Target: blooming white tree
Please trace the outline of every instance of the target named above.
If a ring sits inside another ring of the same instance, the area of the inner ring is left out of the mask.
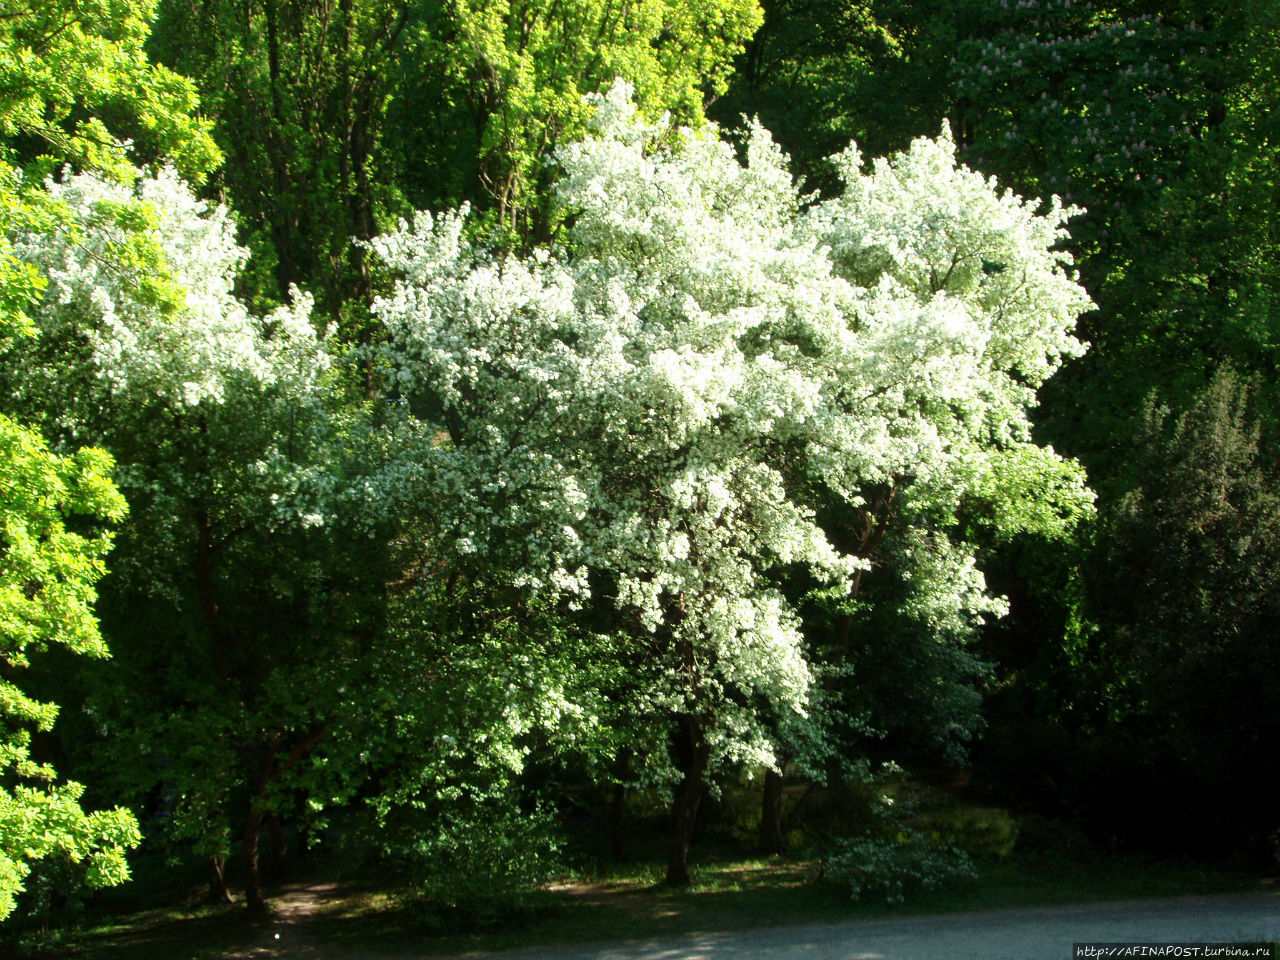
[[[837,551],[814,511],[832,499],[857,506],[876,484],[908,485],[943,508],[1000,473],[1000,464],[1031,444],[1027,414],[1037,385],[1080,347],[1070,331],[1088,301],[1057,246],[1068,212],[1054,200],[1045,214],[957,164],[948,132],[866,170],[853,147],[839,159],[846,190],[835,200],[811,205],[792,181],[782,152],[759,127],[745,138],[745,164],[711,126],[695,131],[643,120],[622,82],[596,101],[594,137],[559,150],[559,198],[570,224],[562,244],[521,259],[497,256],[467,242],[465,209],[436,218],[424,213],[372,246],[400,280],[374,308],[389,334],[388,358],[401,393],[434,397],[450,439],[423,452],[457,550],[521,573],[527,586],[581,604],[592,594],[614,605],[628,645],[620,655],[638,671],[634,715],[668,736],[674,719],[684,756],[669,881],[685,882],[690,831],[708,772],[728,765],[777,763],[768,715],[804,716],[814,680],[796,617],[777,586],[780,570],[800,567],[839,589],[867,564],[855,551]],[[950,610],[996,610],[970,557],[948,557]],[[654,737],[651,763],[674,777],[662,738]],[[954,616],[934,590],[931,616]]]

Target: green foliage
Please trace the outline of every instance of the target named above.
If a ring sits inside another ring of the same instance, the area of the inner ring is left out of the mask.
[[[452,7],[431,32],[418,63],[429,66],[427,89],[439,88],[445,102],[458,105],[478,133],[474,163],[482,193],[472,187],[456,199],[480,200],[478,206],[492,210],[497,229],[528,240],[546,239],[552,226],[550,185],[543,166],[557,146],[582,138],[591,112],[583,98],[623,76],[632,84],[636,104],[649,116],[670,112],[678,123],[700,123],[704,96],[722,93],[732,58],[761,22],[756,0],[717,0],[694,4],[684,0],[631,0],[618,4],[588,0],[567,4],[539,0],[533,3],[462,2]]]
[[[382,851],[455,917],[507,901],[555,861],[535,788],[571,770],[600,782],[672,783],[700,760],[713,771],[787,762],[817,777],[834,753],[906,751],[960,761],[983,727],[978,689],[994,674],[1003,747],[1064,759],[1064,802],[1086,795],[1089,778],[1136,768],[1153,829],[1188,831],[1203,814],[1224,834],[1268,827],[1265,742],[1280,726],[1268,705],[1280,562],[1273,391],[1277,354],[1280,14],[1268,0],[1248,0],[1226,17],[1208,0],[865,0],[771,0],[762,15],[754,0],[496,3],[390,0],[165,0],[154,38],[150,0],[29,1],[0,16],[0,419],[3,538],[0,542],[1,743],[0,914],[32,863],[98,884],[118,882],[137,827],[125,812],[83,813],[83,790],[35,760],[60,702],[83,706],[59,726],[65,754],[117,797],[149,803],[158,841],[219,860],[274,815],[320,830],[340,807],[362,806]],[[900,822],[841,849],[833,861],[858,889],[877,863],[889,896],[963,866]],[[231,196],[253,258],[246,273],[226,210],[202,205],[169,169],[140,180],[132,163],[166,160],[194,179],[217,161],[211,128],[228,161],[209,189]],[[131,505],[99,609],[118,659],[107,665],[92,607],[110,520],[122,510],[105,455],[80,444],[107,446]],[[718,117],[758,112],[791,150],[789,160],[759,128],[730,148],[702,125],[703,104],[720,96]],[[336,372],[296,284],[313,286],[346,347],[389,337],[390,354],[357,348]],[[1034,391],[1078,345],[1069,328],[1087,306],[1071,262],[1097,305],[1086,330],[1093,351],[1050,385],[1033,434]],[[1081,571],[1094,504],[1079,464],[1033,442],[1040,434],[1087,461],[1103,494],[1093,570]],[[956,165],[957,154],[1018,191],[1085,206],[1068,238],[1059,201],[1023,203]],[[941,141],[868,166],[849,138],[878,154],[937,128],[953,118]],[[946,827],[1003,850],[1013,829],[998,817]],[[469,202],[470,212],[393,231],[398,214]],[[196,117],[193,85],[145,59],[145,43],[204,89],[213,127]],[[349,405],[355,381],[374,396],[384,375],[395,407]],[[599,97],[583,101],[621,74],[633,84],[631,102]],[[46,647],[87,655],[36,677]],[[805,197],[793,169],[833,199]],[[40,180],[63,160],[82,173]]]
[[[1228,367],[1219,372],[1190,409],[1176,417],[1166,408],[1148,404],[1136,465],[1143,482],[1119,503],[1110,528],[1116,547],[1126,553],[1122,565],[1139,589],[1124,606],[1108,605],[1126,622],[1145,625],[1143,631],[1197,643],[1205,629],[1240,635],[1271,595],[1280,531],[1280,490],[1272,451],[1263,447],[1258,413],[1251,406],[1251,394],[1260,392]],[[1154,538],[1163,549],[1151,552],[1142,541]]]
[[[302,754],[323,738],[365,634],[351,623],[367,615],[368,631],[377,630],[377,591],[345,578],[385,574],[365,533],[352,532],[340,549],[324,523],[337,511],[328,491],[362,448],[358,415],[345,420],[326,402],[328,355],[309,320],[307,298],[263,317],[253,315],[232,293],[232,280],[244,253],[235,246],[225,211],[200,203],[170,169],[126,184],[80,174],[45,186],[61,215],[44,229],[14,230],[13,250],[41,272],[46,294],[32,316],[39,336],[13,342],[0,381],[65,447],[90,439],[112,449],[133,511],[120,533],[115,574],[104,589],[99,613],[120,657],[95,669],[68,670],[84,731],[65,745],[98,785],[134,802],[154,804],[154,838],[160,846],[225,858],[233,835],[248,829],[237,808],[260,820],[292,799],[286,788]]]
[[[371,237],[386,199],[396,197],[397,166],[383,148],[384,119],[396,78],[403,74],[407,22],[420,11],[407,3],[371,0],[333,5],[307,1],[244,6],[231,3],[163,1],[151,46],[159,59],[193,78],[213,121],[213,135],[227,159],[219,179],[235,203],[255,261],[247,282],[257,302],[272,304],[290,300],[290,287],[306,285],[321,297],[323,310],[332,318],[345,317],[348,331],[356,330],[359,318],[343,312],[345,299],[367,297],[368,280],[359,251],[349,245],[351,237]]]
[[[825,860],[826,872],[833,880],[847,884],[854,900],[867,896],[881,896],[889,904],[901,903],[918,890],[932,890],[957,880],[977,878],[977,874],[969,858],[957,848],[935,844],[925,836],[908,828],[902,828],[892,837],[845,841],[834,844]]]
[[[52,766],[35,759],[52,726],[59,708],[25,694],[11,678],[16,670],[39,665],[51,647],[99,659],[107,653],[94,612],[95,590],[112,537],[101,524],[125,517],[125,502],[111,480],[112,458],[96,448],[74,449],[58,457],[26,423],[43,423],[48,412],[37,389],[30,390],[16,359],[24,351],[40,348],[38,302],[48,280],[33,263],[21,258],[21,236],[50,235],[67,226],[73,216],[12,165],[40,159],[35,168],[64,160],[126,179],[132,176],[131,156],[167,157],[193,176],[206,172],[217,158],[203,122],[194,117],[194,93],[188,82],[148,62],[142,49],[152,8],[148,2],[64,3],[36,1],[7,10],[0,20],[0,140],[0,349],[5,361],[5,388],[0,403],[0,587],[0,718],[0,918],[9,915],[34,863],[42,866],[32,910],[48,903],[49,879],[60,875],[92,888],[117,884],[129,877],[123,853],[140,839],[134,815],[120,808],[87,813],[79,805],[86,789],[77,782],[59,782]],[[122,263],[135,255],[127,239],[114,254]],[[133,149],[121,137],[135,138]]]
[[[1019,823],[1005,809],[990,807],[959,807],[954,809],[924,814],[914,819],[912,825],[922,829],[933,842],[951,845],[968,853],[1000,858],[1007,857],[1013,853],[1020,831]]]
[[[438,808],[404,808],[357,841],[383,853],[383,866],[409,882],[417,894],[416,910],[423,927],[448,930],[479,930],[526,920],[531,910],[530,893],[563,867],[559,852],[563,843],[555,816],[543,808],[522,809],[514,796],[479,799],[472,797],[451,798]]]
[[[521,888],[557,863],[550,815],[542,812],[532,768],[589,767],[616,754],[617,740],[626,738],[614,719],[626,709],[610,695],[622,687],[621,670],[609,638],[583,632],[556,604],[533,599],[495,571],[452,556],[449,542],[439,540],[436,520],[410,489],[401,489],[409,498],[400,519],[423,539],[399,556],[405,575],[390,599],[386,632],[364,651],[356,680],[361,696],[348,698],[342,723],[335,723],[323,753],[300,765],[295,782],[309,794],[310,821],[323,827],[328,815],[318,800],[359,796],[358,808],[374,850],[433,905],[458,922],[482,922],[465,911],[519,907]],[[468,897],[450,890],[465,884]]]
[[[581,137],[587,114],[581,98],[623,75],[635,82],[641,104],[656,115],[668,109],[687,122],[700,118],[703,92],[722,89],[731,59],[759,21],[755,0],[722,0],[694,5],[686,0],[648,0],[515,3],[364,0],[333,6],[314,0],[274,0],[247,8],[222,0],[165,0],[153,45],[161,60],[195,78],[227,161],[222,177],[256,260],[246,285],[263,302],[281,302],[295,283],[315,290],[323,313],[340,321],[344,340],[367,340],[365,311],[375,289],[363,248],[349,241],[371,239],[412,208],[436,208],[468,201],[490,213],[487,222],[494,235],[510,243],[546,237],[552,200],[545,160],[557,145]]]
[[[964,528],[968,537],[998,543],[1025,536],[1051,541],[1062,541],[1094,519],[1094,494],[1084,483],[1079,463],[1059,457],[1050,447],[1025,446],[1002,452],[989,460],[970,488],[970,500],[963,511]]]
[[[205,123],[195,115],[196,97],[190,81],[148,61],[144,48],[154,10],[154,0],[26,0],[0,17],[0,85],[5,93],[0,108],[0,137],[6,142],[5,159],[21,163],[43,153],[81,166],[129,174],[133,152],[147,159],[167,157],[189,176],[203,176],[219,159]]]
[[[1267,3],[1249,3],[1234,18],[1220,15],[1216,4],[1190,0],[1160,5],[1138,0],[1107,4],[1061,0],[966,0],[960,3],[879,1],[855,5],[781,1],[766,5],[767,20],[751,56],[743,59],[723,118],[784,105],[780,140],[792,150],[801,172],[825,188],[833,182],[822,158],[838,144],[824,138],[827,130],[846,130],[874,151],[897,146],[950,117],[965,161],[1032,196],[1058,195],[1085,208],[1070,241],[1085,285],[1099,306],[1081,329],[1094,348],[1046,389],[1043,433],[1063,449],[1079,455],[1109,485],[1134,427],[1133,414],[1151,388],[1179,406],[1196,391],[1215,360],[1230,357],[1244,370],[1269,354],[1271,324],[1258,311],[1271,301],[1274,271],[1265,267],[1271,218],[1260,214],[1275,180],[1265,133],[1262,89],[1276,80],[1268,39],[1274,36],[1274,13]]]
[[[312,751],[333,767],[323,784],[356,776],[341,752],[325,750],[355,690],[368,699],[369,676],[358,660],[378,628],[381,579],[391,576],[368,532],[332,517],[312,482],[324,482],[319,471],[350,469],[324,410],[289,390],[241,384],[218,401],[173,411],[117,407],[107,436],[126,461],[135,520],[121,532],[117,570],[101,605],[104,626],[118,639],[116,662],[83,678],[94,722],[104,739],[84,761],[102,783],[140,803],[154,797],[154,841],[169,853],[224,858],[244,832],[249,814],[294,816],[310,801],[323,810],[344,793],[317,788],[306,772]]]
[[[755,117],[778,138],[790,157],[796,173],[816,187],[835,188],[835,182],[826,159],[854,140],[875,156],[900,148],[914,135],[934,134],[942,114],[921,125],[894,124],[893,140],[871,132],[875,124],[871,117],[880,107],[874,85],[892,62],[903,54],[902,45],[871,4],[831,0],[763,0],[763,22],[738,59],[736,71],[724,96],[710,106],[708,115],[730,128],[746,117]],[[889,102],[898,107],[905,101],[900,87]]]
[[[1088,210],[1075,237],[1083,278],[1100,307],[1084,328],[1095,349],[1046,394],[1047,425],[1055,441],[1082,456],[1110,496],[1123,483],[1124,459],[1115,455],[1131,441],[1136,424],[1133,415],[1150,389],[1179,404],[1196,391],[1216,360],[1250,353],[1225,274],[1235,271],[1221,257],[1221,245],[1234,228],[1223,219],[1219,201],[1225,195],[1224,92],[1240,79],[1232,60],[1247,31],[1246,21],[1216,16],[1211,4],[1189,2],[1158,8],[1131,2],[1114,8],[1057,2],[1033,4],[1004,16],[994,37],[979,33],[958,52],[957,90],[972,103],[974,161],[1019,182],[1062,193]]]
[[[1136,459],[1142,482],[1115,507],[1105,528],[1104,556],[1113,579],[1094,595],[1103,632],[1092,654],[1106,662],[1110,715],[1107,719],[1124,736],[1094,739],[1094,755],[1104,770],[1128,761],[1134,764],[1126,797],[1140,801],[1140,811],[1116,797],[1113,810],[1100,803],[1088,804],[1096,817],[1159,845],[1160,833],[1194,827],[1202,837],[1241,841],[1272,826],[1274,790],[1265,746],[1280,728],[1270,683],[1279,667],[1273,638],[1280,613],[1280,476],[1269,412],[1260,415],[1257,398],[1266,393],[1225,368],[1180,416],[1153,404],[1148,406]]]
[[[985,4],[982,21],[968,24],[968,36],[959,43],[954,57],[955,91],[961,102],[969,103],[974,137],[971,152],[974,162],[1010,175],[1040,193],[1060,193],[1094,211],[1089,230],[1075,239],[1086,247],[1117,226],[1116,208],[1130,218],[1148,203],[1157,189],[1185,163],[1208,117],[1212,66],[1205,44],[1212,41],[1193,12],[1175,5],[1162,16],[1131,2],[1112,6],[1065,0],[1035,0],[1021,3]]]
[[[1224,94],[1226,115],[1215,153],[1216,162],[1222,170],[1224,189],[1213,192],[1224,201],[1214,210],[1214,234],[1218,248],[1211,264],[1220,277],[1215,284],[1227,302],[1230,323],[1225,325],[1232,361],[1241,371],[1256,370],[1272,378],[1277,367],[1277,318],[1280,314],[1280,239],[1274,217],[1267,214],[1280,198],[1280,131],[1271,105],[1280,90],[1280,12],[1273,4],[1253,0],[1242,5],[1243,25],[1235,53],[1242,66],[1237,66],[1235,81]]]
[[[30,666],[31,658],[55,646],[83,655],[101,657],[107,654],[93,612],[95,582],[104,574],[103,557],[110,546],[111,536],[93,523],[123,518],[125,503],[110,480],[111,460],[102,450],[84,449],[65,459],[52,454],[38,435],[0,414],[0,659],[5,675],[0,681],[0,920],[10,914],[34,861],[62,857],[87,863],[86,882],[91,886],[109,886],[128,878],[123,852],[140,840],[133,814],[119,808],[86,814],[78,804],[85,788],[76,782],[58,782],[54,768],[32,756],[32,731],[48,732],[57,717],[58,706],[28,697],[9,677],[14,671]]]
[[[804,617],[820,658],[835,668],[827,681],[845,710],[861,719],[857,724],[828,731],[826,750],[843,741],[841,752],[851,757],[865,751],[902,758],[908,756],[963,763],[970,746],[984,728],[980,690],[992,670],[970,646],[984,619],[982,598],[966,583],[956,549],[940,531],[930,531],[920,517],[903,516],[875,550],[875,568],[861,579],[856,600],[817,598]]]

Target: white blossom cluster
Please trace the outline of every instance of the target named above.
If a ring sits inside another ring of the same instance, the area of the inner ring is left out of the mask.
[[[190,498],[215,495],[270,526],[320,526],[333,513],[333,482],[321,452],[329,431],[325,394],[330,357],[326,333],[314,329],[311,298],[295,291],[292,304],[258,317],[236,295],[232,285],[247,253],[234,242],[234,227],[227,209],[201,201],[171,168],[124,183],[92,174],[65,175],[44,185],[59,215],[11,238],[16,256],[35,267],[46,282],[42,301],[31,313],[40,335],[19,345],[12,364],[22,375],[7,377],[2,387],[47,413],[45,431],[63,445],[102,444],[117,454],[116,477],[135,510],[154,510],[151,536],[162,542],[169,520],[190,515],[184,505]],[[130,562],[149,553],[125,551],[118,555],[116,569],[128,575]]]
[[[531,586],[583,599],[589,584],[608,592],[661,679],[642,695],[640,709],[697,717],[719,762],[774,763],[758,704],[791,716],[805,713],[813,680],[795,614],[775,585],[782,567],[799,566],[838,586],[865,562],[835,549],[814,515],[824,497],[854,503],[871,482],[914,480],[926,488],[953,491],[980,474],[988,451],[1029,443],[1027,412],[1037,385],[1080,347],[1069,331],[1089,302],[1057,248],[1068,212],[1055,201],[1046,215],[957,164],[949,134],[865,170],[853,147],[839,159],[846,190],[839,199],[807,207],[767,131],[750,130],[744,165],[712,126],[697,132],[642,120],[622,82],[597,100],[593,137],[559,150],[559,197],[571,224],[564,244],[520,259],[475,248],[466,240],[466,209],[436,218],[424,213],[372,246],[400,280],[374,308],[389,336],[388,358],[403,394],[432,394],[442,407],[451,442],[432,447],[434,484],[458,548],[520,569]],[[969,556],[941,556],[946,573],[922,602],[920,618],[943,621],[957,610],[997,612]],[[949,614],[937,591],[953,593]]]
[[[68,175],[45,184],[49,193],[68,213],[54,231],[34,231],[13,238],[16,256],[38,267],[48,282],[43,303],[36,313],[42,337],[52,342],[78,342],[87,348],[101,388],[110,396],[143,394],[183,406],[223,400],[229,378],[245,378],[265,385],[288,379],[300,388],[314,380],[327,366],[327,354],[310,321],[311,298],[296,293],[293,305],[276,310],[266,318],[255,318],[233,292],[232,285],[247,253],[236,245],[228,210],[198,200],[174,170],[166,168],[154,177],[143,176],[130,185],[91,174]]]

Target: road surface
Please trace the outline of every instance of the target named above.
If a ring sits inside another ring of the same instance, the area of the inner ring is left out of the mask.
[[[539,947],[486,955],[497,960],[762,960],[1063,960],[1071,958],[1073,943],[1131,941],[1156,942],[1213,942],[1280,941],[1280,892],[1257,894],[1191,897],[1162,900],[1020,909],[839,924],[780,927],[690,935],[669,939],[559,948]]]

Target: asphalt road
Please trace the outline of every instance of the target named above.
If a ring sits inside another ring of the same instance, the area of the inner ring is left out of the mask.
[[[607,944],[590,947],[521,949],[491,956],[509,960],[743,960],[761,958],[784,960],[1069,960],[1074,943],[1133,941],[1157,943],[1280,941],[1280,892],[1057,907],[1020,909],[854,923],[769,928],[690,935],[674,939]]]

